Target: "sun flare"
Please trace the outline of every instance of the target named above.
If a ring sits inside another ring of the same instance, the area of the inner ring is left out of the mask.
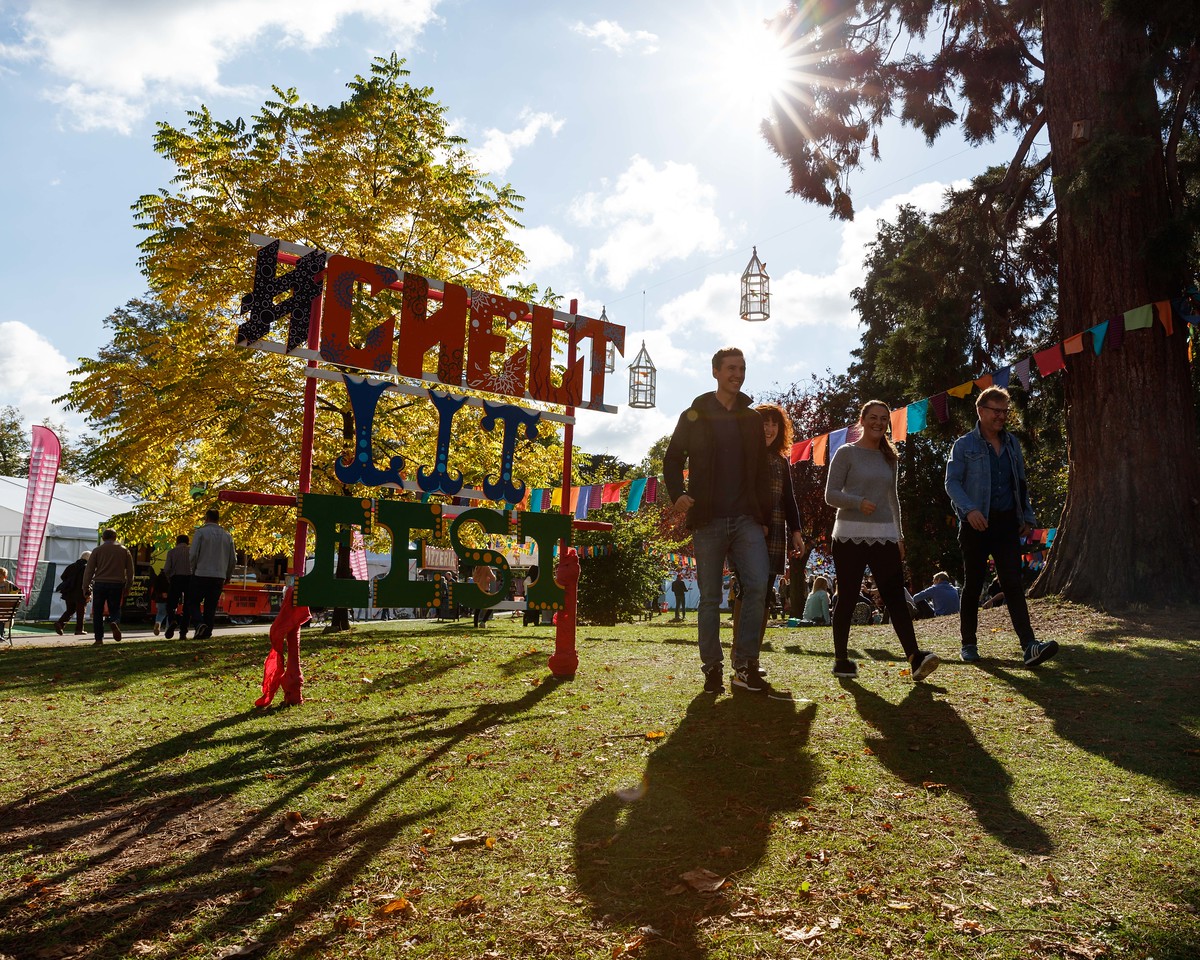
[[[722,91],[724,100],[744,107],[756,115],[765,115],[774,99],[785,89],[796,66],[791,61],[790,54],[779,37],[759,20],[749,19],[730,26],[720,39],[713,66],[713,81]]]

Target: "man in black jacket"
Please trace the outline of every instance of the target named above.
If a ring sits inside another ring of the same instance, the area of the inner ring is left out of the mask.
[[[767,474],[767,451],[761,417],[751,406],[751,398],[740,391],[745,378],[745,360],[740,348],[724,348],[712,357],[712,371],[718,389],[697,397],[679,419],[664,458],[665,481],[675,509],[685,511],[692,534],[700,595],[698,610],[698,640],[706,691],[719,693],[724,689],[719,627],[722,575],[726,557],[736,569],[742,588],[742,605],[733,655],[733,685],[752,692],[769,691],[759,672],[759,629],[762,623],[769,564],[764,532],[770,516],[770,492]],[[685,464],[689,473],[686,488],[683,475]]]

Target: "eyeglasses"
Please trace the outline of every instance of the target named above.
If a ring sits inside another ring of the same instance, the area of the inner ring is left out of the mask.
[[[999,408],[987,406],[982,406],[978,409],[988,411],[996,415],[1007,417],[1010,412],[1009,408]]]

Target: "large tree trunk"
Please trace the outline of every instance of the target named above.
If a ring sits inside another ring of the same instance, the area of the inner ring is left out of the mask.
[[[1064,373],[1069,465],[1068,495],[1048,564],[1033,586],[1033,595],[1059,594],[1073,600],[1114,608],[1135,600],[1154,604],[1193,597],[1200,578],[1200,468],[1185,339],[1178,327],[1172,337],[1156,321],[1154,329],[1131,331],[1118,349],[1107,341],[1099,358],[1090,350],[1071,358]],[[1183,274],[1164,252],[1163,231],[1171,219],[1156,103],[1143,32],[1102,15],[1100,0],[1048,0],[1044,4],[1045,89],[1058,216],[1060,329],[1064,338],[1133,308],[1180,294]],[[1079,171],[1090,168],[1091,183],[1118,168],[1121,150],[1142,150],[1110,189],[1081,203],[1070,195],[1080,184]],[[1098,170],[1087,162],[1088,152],[1110,137],[1102,158],[1108,166]],[[1072,142],[1073,122],[1090,123],[1090,145]]]

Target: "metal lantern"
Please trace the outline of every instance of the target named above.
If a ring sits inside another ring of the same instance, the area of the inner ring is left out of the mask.
[[[629,371],[629,407],[641,409],[652,408],[656,406],[656,369],[647,351],[644,341]]]
[[[768,319],[770,315],[769,277],[765,270],[765,264],[758,259],[756,247],[754,246],[752,256],[741,278],[741,297],[740,316],[745,321],[762,321]]]
[[[604,371],[610,373],[615,371],[616,357],[616,347],[610,340],[606,346]],[[606,312],[606,308],[602,307],[602,312],[599,319],[603,323],[609,323]]]

